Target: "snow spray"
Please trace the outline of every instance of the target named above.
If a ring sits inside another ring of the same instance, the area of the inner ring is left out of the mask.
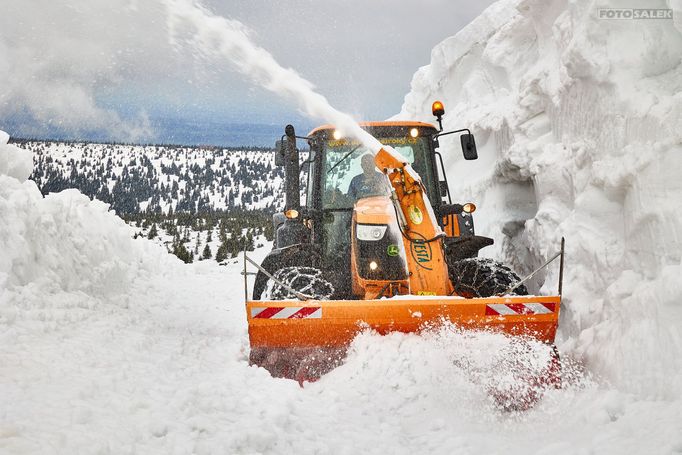
[[[312,117],[319,118],[335,125],[343,135],[354,137],[375,154],[382,146],[380,142],[364,130],[348,115],[332,107],[325,97],[315,91],[312,83],[302,77],[292,69],[282,67],[269,52],[253,43],[249,37],[247,28],[240,22],[215,15],[193,0],[161,0],[168,12],[167,22],[172,45],[188,44],[201,56],[211,60],[228,59],[238,71],[255,83],[297,105],[303,112]]]

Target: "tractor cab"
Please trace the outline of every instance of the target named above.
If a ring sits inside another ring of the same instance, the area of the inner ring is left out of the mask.
[[[306,195],[306,209],[311,215],[312,234],[320,248],[322,268],[333,272],[327,275],[335,288],[344,296],[352,294],[351,283],[348,272],[351,268],[352,256],[350,252],[352,243],[353,210],[360,199],[390,196],[391,186],[386,176],[375,168],[373,154],[356,139],[343,137],[331,124],[316,128],[308,136],[311,148]],[[437,201],[442,200],[433,155],[432,138],[438,131],[430,124],[414,122],[368,122],[359,124],[383,144],[393,148],[406,158],[422,178],[430,200]],[[392,245],[400,244],[399,233],[394,231],[392,239],[390,233],[382,234],[382,238],[367,244],[374,248],[388,248]],[[400,266],[385,269],[399,270]]]
[[[369,267],[381,268],[381,262],[373,258],[379,256],[392,267],[383,268],[384,273],[391,269],[390,280],[397,281],[401,275],[397,270],[404,269],[386,254],[378,255],[376,249],[395,252],[395,246],[402,244],[399,229],[391,229],[375,241],[363,240],[364,231],[371,235],[372,228],[378,221],[354,222],[358,201],[391,196],[391,185],[385,175],[373,165],[372,152],[353,137],[346,137],[332,125],[322,125],[305,136],[297,136],[292,125],[288,125],[282,138],[276,145],[276,163],[285,167],[285,180],[286,199],[284,211],[273,217],[276,238],[273,250],[264,263],[275,271],[291,263],[305,263],[325,271],[326,278],[333,284],[336,297],[349,298],[360,297],[352,288],[354,280],[349,276],[348,270],[361,274],[377,275],[381,270],[374,272]],[[467,129],[445,132],[428,123],[406,121],[360,122],[361,127],[383,144],[391,147],[407,160],[420,177],[433,210],[445,235],[445,248],[454,259],[476,256],[481,247],[491,244],[493,240],[474,235],[472,212],[476,207],[472,204],[452,204],[442,157],[437,150],[439,136],[461,132],[462,147],[465,159],[475,159],[477,155],[473,137]],[[305,140],[311,149],[307,157],[301,164],[296,139]],[[258,295],[265,290],[266,277],[262,276],[254,284],[254,294]],[[439,120],[443,114],[442,104],[434,103],[434,114]],[[301,170],[307,170],[307,180],[300,179]],[[301,195],[305,195],[305,202],[301,205]],[[351,246],[355,246],[355,256],[351,252]],[[403,251],[395,256],[405,256]]]

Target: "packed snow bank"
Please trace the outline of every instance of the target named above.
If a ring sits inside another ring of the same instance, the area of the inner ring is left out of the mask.
[[[417,71],[399,117],[431,121],[430,104],[438,98],[446,105],[445,129],[469,127],[476,135],[480,158],[477,163],[464,162],[454,138],[440,140],[449,162],[448,175],[456,198],[477,202],[477,232],[497,238],[497,246],[486,253],[503,257],[521,272],[528,272],[557,250],[561,236],[567,239],[567,268],[561,332],[563,352],[583,356],[589,369],[626,391],[659,398],[677,398],[682,379],[682,178],[682,29],[671,20],[602,20],[598,9],[623,7],[620,2],[509,0],[496,3],[457,35],[444,41],[433,50],[431,64]],[[557,273],[552,269],[531,286],[546,292],[556,292]],[[669,8],[665,1],[652,1],[647,8]],[[679,1],[676,14],[682,18]]]
[[[0,175],[5,175],[10,176],[20,181],[25,181],[29,176],[33,168],[32,155],[30,152],[7,143],[10,138],[8,134],[0,130]]]
[[[32,154],[3,141],[0,146],[0,263],[0,323],[8,324],[5,328],[10,328],[19,307],[38,308],[47,305],[45,294],[55,298],[62,296],[65,302],[74,297],[80,301],[98,301],[116,295],[125,303],[128,284],[135,276],[155,270],[158,266],[173,267],[175,262],[161,249],[145,243],[131,241],[131,229],[111,212],[105,203],[91,200],[73,189],[43,197],[35,183],[26,180],[32,169]],[[72,316],[67,311],[62,314],[67,319]],[[64,310],[71,308],[71,304],[66,304]]]

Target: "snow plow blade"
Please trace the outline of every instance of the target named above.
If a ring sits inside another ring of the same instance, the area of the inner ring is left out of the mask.
[[[477,298],[422,296],[406,296],[377,300],[247,301],[246,308],[251,349],[250,362],[268,369],[273,376],[302,380],[314,380],[340,363],[350,342],[362,330],[371,329],[383,335],[392,332],[416,333],[447,321],[463,329],[498,331],[517,336],[528,336],[547,343],[553,343],[556,334],[561,300],[560,296],[520,296]]]

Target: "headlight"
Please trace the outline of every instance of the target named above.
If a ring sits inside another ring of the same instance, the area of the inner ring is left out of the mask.
[[[382,239],[387,229],[387,225],[368,225],[358,224],[356,227],[356,235],[359,240],[368,241],[376,241]]]

